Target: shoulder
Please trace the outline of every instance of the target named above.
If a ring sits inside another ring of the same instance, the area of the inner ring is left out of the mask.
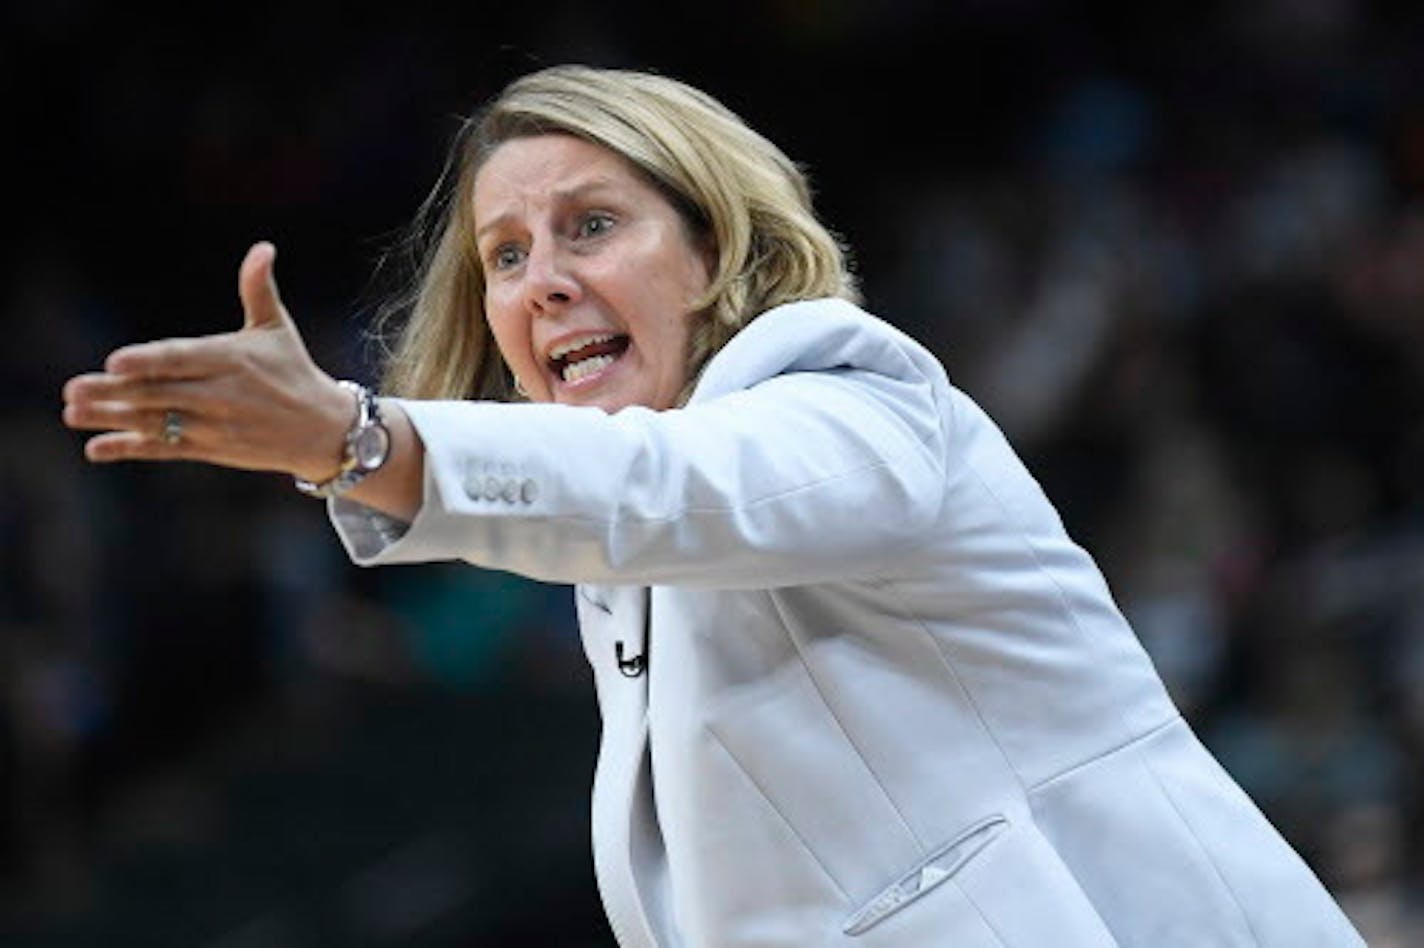
[[[769,310],[752,320],[708,363],[691,400],[696,402],[755,385],[782,374],[850,369],[886,376],[902,381],[947,385],[944,371],[938,360],[920,344],[896,327],[847,301],[832,297],[786,304]]]

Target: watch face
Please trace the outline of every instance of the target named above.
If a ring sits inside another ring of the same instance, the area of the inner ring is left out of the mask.
[[[358,432],[353,448],[357,467],[365,471],[374,471],[385,462],[390,448],[390,439],[388,430],[383,425],[371,425]]]

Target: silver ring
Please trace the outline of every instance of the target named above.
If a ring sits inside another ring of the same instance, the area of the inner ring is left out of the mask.
[[[183,434],[183,417],[177,410],[167,410],[164,416],[160,437],[163,442],[168,445],[176,445],[181,441]]]

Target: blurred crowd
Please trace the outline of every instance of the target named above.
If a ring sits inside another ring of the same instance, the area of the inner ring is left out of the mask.
[[[1009,435],[1109,581],[1176,698],[1210,747],[1330,886],[1374,946],[1424,944],[1424,18],[1351,0],[1251,0],[1195,19],[1079,17],[1042,2],[969,3],[937,15],[905,2],[767,3],[744,10],[759,19],[744,63],[671,47],[672,24],[619,26],[555,6],[538,38],[515,32],[514,47],[543,57],[659,69],[706,86],[809,166],[825,214],[855,250],[871,309],[928,343]],[[56,87],[48,105],[27,104],[45,195],[5,287],[0,412],[19,439],[0,475],[0,930],[42,932],[44,918],[102,916],[106,861],[114,851],[212,854],[232,825],[226,787],[275,759],[328,770],[373,707],[437,696],[432,720],[475,755],[530,707],[553,708],[527,770],[491,765],[458,793],[466,821],[497,795],[508,819],[553,821],[546,859],[567,862],[589,926],[598,924],[582,828],[541,795],[511,791],[573,768],[567,806],[580,807],[597,724],[566,590],[451,565],[364,572],[348,565],[318,508],[279,479],[180,466],[94,470],[80,461],[81,439],[58,424],[58,386],[131,338],[229,329],[233,267],[250,238],[277,236],[279,278],[318,359],[333,374],[373,378],[365,273],[438,170],[448,117],[536,58],[496,46],[504,25],[490,22],[489,72],[463,63],[461,46],[428,24],[349,24],[330,37],[328,11],[289,15],[276,39],[249,25],[219,46],[153,26],[79,76],[49,64],[58,52],[99,48],[115,17],[81,3],[11,13],[21,69],[32,62]],[[419,944],[421,925],[480,895],[418,819],[330,869],[384,893],[448,868],[439,897],[379,923],[350,908],[374,943]],[[208,932],[214,946],[323,944],[259,896],[227,902]],[[521,943],[600,944],[601,929],[555,938],[530,910]],[[403,762],[408,794],[449,774]],[[879,114],[894,95],[913,119]],[[280,55],[289,46],[314,59],[299,68]],[[806,105],[821,81],[833,105]],[[253,79],[251,40],[269,74]]]

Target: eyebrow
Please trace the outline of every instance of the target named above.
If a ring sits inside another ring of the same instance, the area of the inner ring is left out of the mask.
[[[552,192],[557,203],[571,203],[587,197],[592,193],[612,187],[615,183],[612,179],[601,176],[566,189],[556,189]],[[476,228],[474,235],[477,242],[488,232],[499,228],[511,215],[506,213],[497,215],[486,223]]]

